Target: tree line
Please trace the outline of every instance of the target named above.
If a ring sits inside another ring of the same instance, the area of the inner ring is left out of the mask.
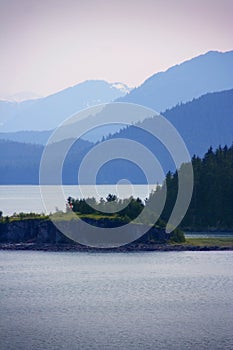
[[[221,230],[233,228],[233,145],[230,147],[219,147],[214,151],[211,146],[202,159],[199,157],[193,155],[192,163],[194,174],[194,184],[193,193],[190,205],[186,214],[181,223],[181,227],[188,229],[221,229]],[[174,173],[169,172],[166,176],[167,194],[166,204],[162,213],[161,217],[164,221],[168,220],[175,203],[178,189],[178,171]],[[150,201],[159,194],[155,192],[151,196]]]
[[[211,146],[202,159],[201,157],[193,156],[192,163],[194,174],[194,184],[192,198],[187,212],[180,225],[181,229],[197,230],[207,230],[214,229],[227,230],[233,228],[233,145],[230,147],[219,147],[214,151]],[[115,195],[109,194],[106,199],[102,199],[98,203],[95,198],[83,199],[78,199],[68,198],[68,206],[77,213],[82,214],[90,214],[103,215],[107,208],[109,216],[114,215],[123,218],[126,222],[135,219],[142,211],[144,206],[148,206],[154,201],[159,201],[165,186],[165,182],[162,186],[158,186],[156,190],[150,194],[149,198],[144,202],[139,198],[131,198],[122,200],[118,199]],[[178,189],[178,171],[173,173],[169,171],[166,176],[166,183],[167,193],[165,205],[159,220],[159,225],[164,226],[169,219],[177,197]],[[156,213],[145,211],[146,214],[141,216],[142,223],[152,223]]]

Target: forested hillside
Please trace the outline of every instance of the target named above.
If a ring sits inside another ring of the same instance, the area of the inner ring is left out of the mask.
[[[229,147],[225,146],[224,148],[220,147],[214,151],[211,147],[202,159],[196,156],[192,157],[192,162],[194,173],[194,186],[192,199],[188,210],[181,224],[181,228],[200,229],[233,229],[233,146]],[[178,182],[178,175],[176,171],[173,175],[170,171],[166,176],[167,192],[167,198],[165,207],[161,217],[165,222],[169,219],[172,209],[174,206],[177,194]],[[150,200],[154,200],[158,194],[156,192],[150,196]]]

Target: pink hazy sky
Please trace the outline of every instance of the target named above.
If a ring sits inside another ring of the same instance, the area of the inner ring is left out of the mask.
[[[39,0],[0,0],[0,41],[1,45],[0,60],[0,96],[13,94],[23,91],[29,91],[44,96],[88,79],[103,79],[111,82],[120,81],[132,86],[136,86],[142,83],[147,77],[161,70],[165,70],[171,66],[210,50],[227,51],[233,49],[233,0],[227,0],[133,0]]]

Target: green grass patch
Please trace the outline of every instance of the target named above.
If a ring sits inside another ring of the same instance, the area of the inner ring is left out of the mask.
[[[104,219],[112,220],[120,218],[120,217],[115,214],[115,215],[102,214],[98,214],[92,213],[94,214],[77,214],[78,217],[84,219],[86,218],[87,219],[97,220]]]
[[[88,219],[95,220],[97,221],[102,219],[113,220],[119,219],[120,218],[116,215],[107,215],[95,213],[91,214],[83,214],[71,212],[66,213],[60,212],[56,212],[50,216],[52,220],[60,220],[67,221],[71,220],[75,218],[80,219]]]
[[[199,246],[222,246],[233,246],[233,237],[214,238],[210,237],[211,238],[186,238],[185,244]]]
[[[18,217],[20,216],[13,217],[15,216],[7,217],[3,217],[0,222],[1,223],[8,223],[20,221],[35,220],[47,220],[49,217],[46,215],[38,215],[40,214],[33,216]]]

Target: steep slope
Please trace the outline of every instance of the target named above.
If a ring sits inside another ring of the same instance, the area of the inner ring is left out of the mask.
[[[205,95],[188,103],[182,104],[170,110],[165,111],[163,115],[173,124],[182,136],[191,155],[196,154],[202,157],[209,146],[216,148],[220,145],[226,145],[231,146],[233,139],[233,89],[226,91],[211,93]]]
[[[211,145],[214,149],[220,145],[224,146],[226,145],[231,146],[233,142],[233,89],[221,92],[207,94],[186,104],[182,104],[166,111],[163,115],[174,125],[182,137],[189,152],[191,157],[195,154],[202,157]],[[131,139],[144,145],[157,157],[163,168],[165,173],[175,170],[175,165],[165,146],[159,140],[155,138],[149,133],[136,126],[130,126],[109,138],[122,138]],[[156,118],[150,118],[137,125],[150,130],[155,129]],[[109,162],[105,168],[105,177],[101,174],[103,178],[113,179],[114,175],[116,177],[117,171],[112,171],[113,163]],[[121,162],[118,160],[118,169],[121,169]],[[137,182],[144,181],[141,175]],[[160,182],[163,179],[156,179]]]
[[[187,102],[209,92],[216,92],[226,90],[233,88],[233,51],[223,52],[212,51],[194,58],[178,65],[171,67],[167,71],[158,73],[152,76],[148,79],[140,86],[134,89],[124,97],[119,99],[117,101],[135,103],[140,104],[154,109],[159,112],[161,112],[168,108],[171,108],[182,102]]]
[[[163,116],[173,124],[182,137],[191,155],[203,156],[207,149],[211,146],[216,148],[220,145],[226,145],[231,146],[233,139],[233,89],[225,91],[206,94],[188,103],[182,104],[164,112]],[[150,136],[146,133],[141,133],[139,129],[132,126],[129,128],[121,131],[112,137],[138,138],[136,139],[149,147],[156,149],[154,140],[149,145]],[[145,126],[149,129],[156,123],[154,118],[144,120],[140,125],[141,127]]]

